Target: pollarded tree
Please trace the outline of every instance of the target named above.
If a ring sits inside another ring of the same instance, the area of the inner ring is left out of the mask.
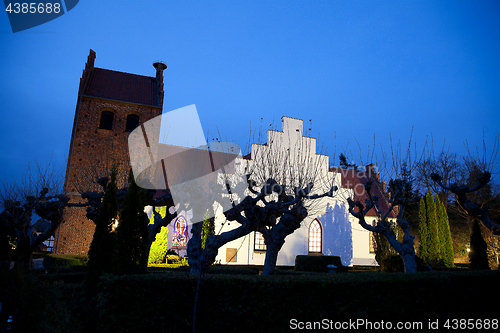
[[[415,257],[414,242],[414,237],[411,233],[409,223],[403,219],[404,209],[407,204],[413,199],[410,197],[411,191],[411,183],[403,179],[397,179],[391,182],[391,190],[392,196],[390,200],[391,205],[386,211],[382,211],[378,202],[379,198],[371,195],[371,190],[373,182],[369,181],[364,185],[368,198],[364,204],[359,201],[355,201],[348,197],[349,209],[350,213],[359,220],[360,225],[365,229],[372,232],[382,234],[392,247],[400,256],[403,260],[405,272],[417,272],[417,265]],[[397,211],[396,223],[403,233],[402,241],[398,241],[398,237],[391,227],[388,218],[392,211]],[[380,217],[380,221],[374,227],[366,222],[365,215],[374,207]]]
[[[470,187],[466,185],[453,184],[449,186],[443,184],[441,176],[435,173],[432,174],[432,179],[439,185],[445,189],[450,191],[455,194],[456,201],[460,208],[472,218],[474,218],[482,222],[483,226],[492,231],[494,235],[500,235],[500,225],[494,223],[490,217],[489,209],[477,203],[467,199],[467,194],[478,191],[486,186],[490,182],[491,176],[490,172],[484,171],[476,177],[476,183],[474,186]]]
[[[459,180],[463,172],[461,160],[456,154],[443,151],[438,156],[434,156],[431,152],[428,152],[427,156],[415,164],[415,184],[417,188],[422,194],[430,191],[437,194],[447,210],[448,208],[448,203],[451,192],[442,188],[431,180],[431,174],[435,172],[440,173],[443,177],[443,183],[446,185],[450,184]]]
[[[51,161],[44,167],[37,162],[34,169],[29,165],[24,176],[11,182],[3,181],[0,186],[0,206],[3,210],[0,214],[0,223],[5,230],[12,230],[16,233],[15,269],[32,267],[32,254],[42,243],[50,238],[63,220],[63,212],[65,207],[81,205],[69,202],[69,198],[63,194],[60,186],[61,172],[57,170]],[[35,233],[33,227],[37,216],[49,222],[48,227],[39,234]]]

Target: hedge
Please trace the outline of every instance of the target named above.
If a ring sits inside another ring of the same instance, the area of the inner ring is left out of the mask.
[[[198,306],[197,332],[288,332],[290,327],[290,320],[294,318],[300,321],[320,321],[324,319],[335,321],[345,321],[361,319],[379,322],[383,320],[394,323],[408,321],[422,322],[425,330],[429,320],[439,319],[441,324],[448,318],[498,318],[497,310],[484,303],[484,297],[498,298],[500,293],[496,287],[500,272],[430,272],[410,274],[398,273],[389,274],[381,273],[311,274],[288,276],[240,276],[216,275],[202,283]],[[103,290],[99,297],[99,320],[96,329],[101,332],[135,332],[142,331],[159,332],[163,331],[184,332],[191,331],[194,299],[197,282],[196,276],[179,273],[106,277],[103,281]]]
[[[347,267],[342,265],[340,256],[316,255],[297,255],[295,261],[295,271],[318,272],[328,272],[327,265],[334,265],[337,267],[337,271],[342,272],[347,271]]]
[[[482,271],[438,272],[434,271],[410,274],[363,272],[340,274],[308,274],[263,276],[251,275],[213,275],[201,284],[198,307],[197,332],[289,332],[291,319],[303,322],[345,322],[361,320],[376,322],[420,322],[424,332],[429,322],[439,320],[440,327],[450,318],[498,319],[497,309],[486,304],[487,299],[497,299],[500,295],[497,285],[500,277],[500,271]],[[5,314],[14,314],[17,332],[27,327],[34,332],[181,332],[191,332],[194,299],[198,278],[184,272],[164,272],[138,275],[118,276],[109,275],[102,277],[99,296],[91,301],[83,299],[81,286],[77,284],[52,284],[38,276],[26,276],[20,290],[16,290],[16,285],[7,279],[11,274],[0,274],[0,294]]]
[[[60,272],[65,271],[85,271],[85,266],[88,261],[88,255],[84,254],[79,255],[63,254],[49,254],[44,257],[43,261],[43,265],[46,270],[50,273]],[[71,269],[67,268],[71,267]]]

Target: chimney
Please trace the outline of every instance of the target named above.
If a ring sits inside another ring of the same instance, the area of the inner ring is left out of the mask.
[[[373,163],[366,165],[365,169],[368,174],[369,177],[371,177],[374,172],[374,163]]]
[[[377,181],[378,184],[380,181],[380,173],[376,172],[375,173],[375,168],[374,163],[373,163],[366,165],[366,172],[369,174],[367,175]]]
[[[91,49],[90,49],[88,58],[80,80],[79,91],[79,95],[83,95],[86,85],[91,73],[94,68],[94,64],[96,57],[96,52]]]
[[[156,76],[158,91],[158,97],[157,102],[160,107],[162,107],[163,103],[164,95],[163,72],[167,67],[166,63],[159,61],[152,63],[156,70]]]

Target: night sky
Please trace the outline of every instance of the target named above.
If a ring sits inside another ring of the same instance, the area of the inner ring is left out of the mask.
[[[465,155],[464,140],[471,146],[482,145],[483,133],[490,148],[500,126],[500,1],[170,1],[162,0],[134,1],[106,1],[82,0],[70,12],[50,22],[22,32],[12,33],[6,12],[0,17],[1,73],[0,99],[1,125],[0,177],[16,176],[33,160],[44,162],[51,158],[63,168],[67,159],[80,79],[90,49],[97,51],[96,67],[149,76],[156,75],[152,63],[158,59],[169,65],[164,74],[165,91],[164,112],[195,104],[208,139],[218,138],[238,143],[244,148],[250,140],[250,127],[268,129],[271,124],[281,130],[281,116],[304,119],[304,132],[309,136],[317,137],[332,158],[330,162],[338,165],[338,154],[344,150],[352,151],[357,163],[370,162],[367,153],[373,146],[375,136],[377,152],[382,148],[390,154],[390,137],[406,146],[412,129],[419,150],[432,135],[435,152],[444,147],[451,152]],[[362,152],[360,161],[358,142]]]

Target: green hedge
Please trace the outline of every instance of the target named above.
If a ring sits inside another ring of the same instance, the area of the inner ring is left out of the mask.
[[[201,284],[198,306],[197,332],[289,332],[291,319],[306,322],[318,322],[322,321],[345,322],[361,320],[376,322],[420,322],[424,325],[420,331],[427,331],[429,322],[438,320],[441,328],[448,318],[458,318],[493,319],[498,318],[498,309],[485,305],[485,298],[497,299],[500,295],[497,287],[500,271],[482,271],[438,272],[434,271],[411,274],[364,272],[340,274],[305,274],[274,276],[213,275]],[[0,294],[5,314],[15,314],[16,331],[51,332],[191,332],[194,300],[198,278],[184,272],[168,272],[121,276],[105,275],[101,281],[100,292],[93,301],[84,300],[81,285],[50,282],[40,276],[25,276],[22,280],[10,279],[15,272],[0,275]],[[333,329],[324,331],[343,331]]]
[[[217,274],[242,275],[258,275],[260,270],[256,267],[235,267],[231,265],[213,265],[210,270],[206,275]],[[188,266],[176,264],[152,264],[148,266],[148,272],[154,273],[163,272],[171,272],[173,271],[190,273],[190,267]]]
[[[404,264],[402,258],[397,254],[383,259],[380,268],[381,271],[390,273],[399,272],[404,272]],[[417,265],[417,270],[420,272],[431,270],[424,262],[420,257],[416,256],[415,258]]]
[[[347,267],[342,265],[340,256],[315,255],[297,255],[295,261],[295,271],[318,272],[328,272],[327,265],[334,265],[337,267],[337,271],[342,272],[347,271]]]
[[[49,254],[44,257],[43,261],[43,265],[46,270],[50,273],[63,272],[82,272],[86,270],[86,265],[88,261],[88,255],[82,254],[83,255],[60,254]]]
[[[240,276],[216,275],[202,283],[198,302],[197,332],[289,332],[290,320],[294,318],[300,321],[320,321],[324,319],[336,321],[345,321],[361,319],[380,322],[418,321],[423,323],[423,330],[427,329],[428,321],[438,319],[442,325],[447,318],[498,318],[497,310],[493,307],[483,306],[471,306],[471,304],[483,304],[485,295],[494,298],[500,296],[496,287],[500,272],[431,272],[411,274],[397,273],[359,273],[340,274],[306,274],[290,276]],[[99,317],[96,332],[159,332],[167,330],[174,332],[190,332],[193,319],[193,308],[197,278],[187,274],[173,273],[121,276],[110,276],[104,279],[98,305]]]

